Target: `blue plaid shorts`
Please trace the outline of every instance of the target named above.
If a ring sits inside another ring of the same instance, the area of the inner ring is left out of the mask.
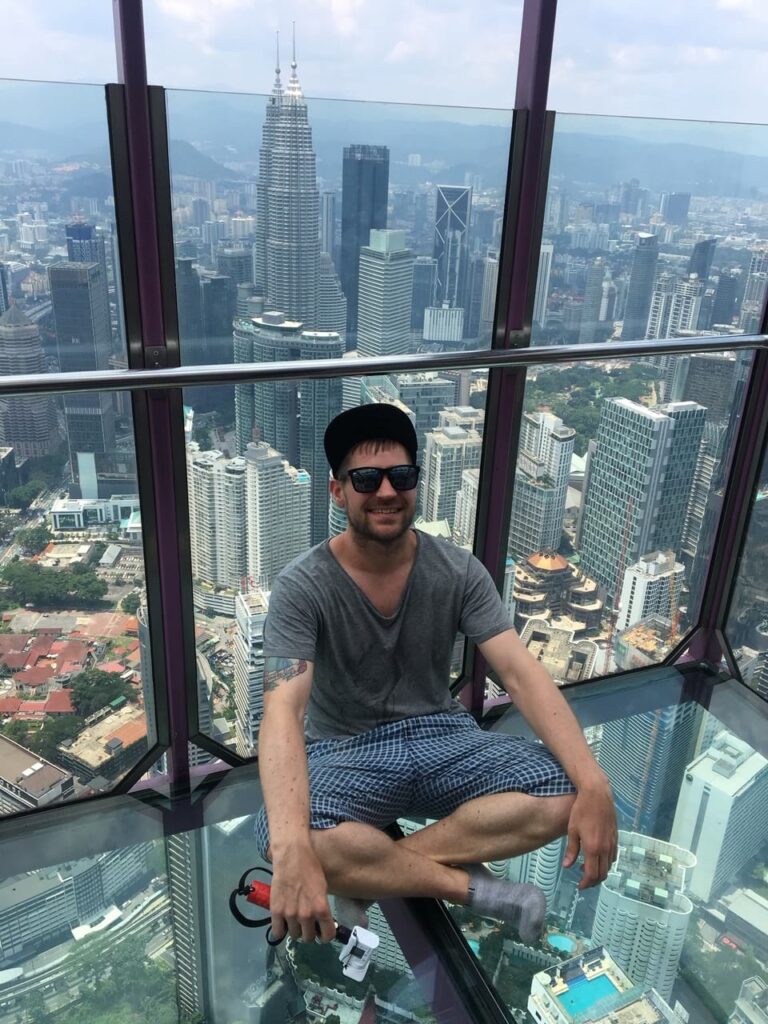
[[[310,794],[310,829],[327,829],[349,820],[384,828],[400,817],[445,818],[467,801],[484,795],[514,791],[542,797],[574,793],[575,789],[557,759],[541,744],[528,739],[483,731],[470,714],[458,712],[429,714],[396,721],[348,738],[311,741],[307,744]],[[266,813],[262,806],[254,827],[259,852],[264,858],[270,841]]]

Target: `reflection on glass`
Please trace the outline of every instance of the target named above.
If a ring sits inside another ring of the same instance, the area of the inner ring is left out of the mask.
[[[764,997],[767,938],[764,918],[768,815],[768,761],[697,704],[664,707],[588,728],[586,736],[614,787],[619,818],[620,853],[605,882],[598,889],[578,890],[579,869],[563,869],[564,839],[519,857],[486,865],[497,876],[536,884],[544,890],[549,905],[545,938],[536,948],[524,946],[512,928],[470,915],[464,907],[450,910],[509,1008],[523,1012],[526,1008],[541,1021],[565,1021],[622,1019],[676,1022],[694,1020],[702,1024],[751,1019],[735,1012],[737,998],[757,1006]]]
[[[287,83],[278,72],[269,97],[175,92],[168,95],[181,352],[185,362],[272,361],[288,344],[298,352],[291,358],[338,357],[347,351],[371,357],[489,345],[494,312],[511,115],[508,111],[458,109],[304,99],[294,63]]]
[[[62,396],[0,396],[0,424],[6,445],[0,449],[0,688],[0,813],[12,813],[110,789],[141,759],[156,736],[134,434],[129,395],[121,393],[85,395],[67,393]],[[39,345],[39,329],[14,305],[0,319],[0,350]],[[106,403],[113,411],[114,438],[110,452],[93,443],[94,410]]]
[[[752,355],[726,353],[653,358],[645,361],[533,368],[529,371],[513,495],[508,548],[508,575],[516,627],[528,647],[561,684],[660,662],[696,620],[720,506],[720,497]]]
[[[15,305],[15,325],[39,328],[36,346],[30,337],[17,357],[4,360],[1,373],[64,372],[122,367],[127,365],[107,121],[103,87],[0,81],[3,108],[14,110],[13,134],[5,138],[3,158],[0,162],[0,316]],[[79,417],[83,431],[90,425],[92,451],[114,450],[114,427],[109,396],[79,397],[69,415],[73,421]],[[46,418],[38,424],[39,442],[45,444]]]
[[[756,495],[752,510],[728,619],[727,634],[738,663],[743,680],[764,698],[768,700],[768,604],[766,600],[768,573],[768,457],[764,457]]]
[[[199,711],[202,731],[247,757],[254,753],[263,703],[263,631],[270,591],[279,572],[297,556],[347,529],[346,514],[328,499],[329,470],[322,438],[328,422],[341,411],[362,404],[382,402],[397,405],[412,419],[417,435],[421,473],[414,526],[418,529],[469,549],[473,548],[487,377],[487,371],[448,370],[437,372],[235,385],[234,403],[230,388],[208,388],[207,404],[216,410],[198,414],[194,389],[186,392],[185,424],[194,603],[197,613],[197,656]],[[250,321],[236,321],[235,338],[265,352],[268,345],[329,346],[337,341],[296,330],[296,325],[276,325],[268,332]],[[459,675],[463,657],[463,639],[457,638],[452,664],[452,679]],[[344,356],[354,366],[354,354]]]
[[[760,126],[685,123],[686,144],[680,142],[680,123],[633,118],[591,117],[564,114],[557,117],[533,317],[533,344],[587,343],[715,334],[757,333],[766,295],[768,252],[752,230],[733,228],[751,215],[748,197],[759,185],[760,167],[744,154],[756,153],[766,129]]]

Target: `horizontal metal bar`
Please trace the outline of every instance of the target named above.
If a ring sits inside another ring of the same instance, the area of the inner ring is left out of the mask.
[[[713,336],[681,339],[650,340],[521,349],[493,350],[485,349],[434,354],[409,354],[353,360],[297,360],[269,363],[217,364],[160,369],[0,376],[0,395],[173,388],[210,384],[229,384],[247,381],[268,381],[294,379],[322,379],[390,374],[396,372],[422,372],[443,369],[483,369],[497,367],[539,366],[584,361],[612,361],[650,356],[764,349],[768,350],[768,335],[747,335],[736,337]]]

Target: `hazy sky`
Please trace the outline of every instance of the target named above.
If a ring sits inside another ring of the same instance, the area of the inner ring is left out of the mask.
[[[171,87],[268,92],[273,76],[275,29],[281,29],[284,69],[289,62],[291,18],[297,21],[299,73],[307,95],[419,103],[501,107],[513,106],[522,4],[517,0],[144,0],[150,80]],[[767,93],[763,56],[768,46],[768,2],[764,0],[560,0],[549,105],[559,111],[765,122]],[[4,40],[1,75],[8,77],[101,82],[116,80],[110,0],[0,0]],[[0,119],[14,120],[6,109]]]

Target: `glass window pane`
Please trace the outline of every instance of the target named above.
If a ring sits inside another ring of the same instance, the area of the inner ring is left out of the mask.
[[[527,1010],[540,1020],[618,1019],[716,1024],[719,1020],[751,1019],[749,1010],[765,1001],[765,920],[760,915],[765,893],[767,763],[765,757],[698,704],[673,703],[590,726],[584,734],[613,785],[619,820],[619,855],[605,882],[595,888],[579,890],[580,868],[563,869],[564,838],[524,855],[487,864],[495,877],[534,884],[544,890],[548,906],[544,939],[533,947],[523,944],[512,926],[471,914],[465,906],[449,908],[506,1004],[514,1011]],[[626,691],[630,704],[654,680],[640,676],[636,692]],[[493,729],[519,732],[517,716],[507,727],[502,719]],[[669,690],[677,690],[671,672]]]
[[[534,368],[529,371],[515,476],[508,548],[508,573],[517,628],[524,642],[561,685],[662,661],[696,621],[729,461],[751,359],[750,353],[704,354]]]
[[[533,318],[533,344],[595,343],[604,341],[756,333],[765,296],[768,267],[765,244],[750,226],[750,198],[763,180],[759,159],[746,155],[763,151],[766,131],[762,126],[669,121],[563,114],[557,116]]]
[[[494,314],[511,119],[509,110],[413,106],[304,99],[298,80],[277,83],[271,96],[170,92],[167,97],[173,195],[177,290],[182,360],[186,363],[261,361],[403,354],[418,351],[436,352],[489,346]]]
[[[0,418],[5,442],[0,449],[0,712],[0,812],[7,814],[109,790],[137,764],[157,740],[145,588],[145,574],[131,399],[128,393],[89,392],[58,395],[0,396]],[[19,350],[40,348],[39,328],[14,306],[0,321],[0,348]]]
[[[324,428],[341,410],[376,402],[392,404],[403,410],[414,424],[419,447],[420,481],[414,496],[414,526],[421,532],[472,550],[485,410],[487,371],[449,371],[300,381],[246,383],[228,387],[186,389],[187,474],[197,646],[199,712],[202,731],[246,756],[254,753],[263,700],[263,630],[270,592],[277,575],[291,560],[347,528],[347,513],[330,499],[328,488],[330,472],[323,445]],[[457,638],[450,665],[451,678],[459,676],[463,658],[463,639]],[[246,344],[264,344],[263,337],[240,324],[235,334]]]
[[[747,534],[728,618],[727,635],[736,657],[742,677],[760,696],[768,700],[768,591],[766,583],[768,579],[768,455],[764,458],[756,496],[751,512]]]
[[[39,344],[3,354],[0,374],[85,371],[127,367],[119,259],[104,88],[99,86],[0,81],[0,101],[5,109],[13,110],[14,123],[12,136],[6,134],[0,168],[0,316],[24,317],[39,329]]]

